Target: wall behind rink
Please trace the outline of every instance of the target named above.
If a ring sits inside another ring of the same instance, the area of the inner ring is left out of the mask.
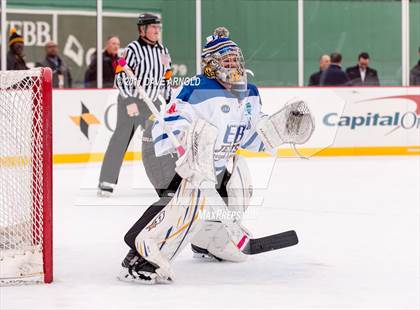
[[[274,113],[286,103],[295,100],[305,100],[309,105],[315,117],[316,129],[313,136],[309,142],[298,147],[299,152],[306,156],[342,156],[365,155],[420,155],[420,88],[408,87],[383,87],[379,88],[261,88],[260,93],[264,112],[268,114]],[[116,123],[116,106],[118,91],[108,89],[106,90],[53,90],[53,115],[54,163],[69,163],[101,161]],[[129,147],[125,160],[141,159],[141,133],[138,129]],[[283,146],[277,151],[277,156],[296,156],[289,146]],[[240,152],[246,156],[269,156],[265,153]]]

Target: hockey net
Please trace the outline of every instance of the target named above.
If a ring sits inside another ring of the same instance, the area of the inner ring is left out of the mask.
[[[0,72],[0,285],[38,282],[44,282],[48,283],[52,281],[52,113],[51,70],[47,68],[41,68],[24,71],[10,71]]]

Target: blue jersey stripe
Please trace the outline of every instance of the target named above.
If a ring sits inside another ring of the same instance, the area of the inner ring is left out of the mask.
[[[253,143],[257,136],[257,132],[256,131],[246,143],[241,146],[244,148],[246,148]]]
[[[165,123],[166,122],[170,122],[180,120],[184,120],[188,122],[189,123],[191,122],[187,119],[179,115],[175,116],[172,116],[164,118]],[[152,129],[157,125],[159,124],[159,122],[157,119],[153,124]]]
[[[169,138],[167,137],[169,136],[165,133],[159,136],[154,140],[154,144],[155,144],[161,141],[162,140]],[[178,130],[176,130],[172,132],[174,133],[172,134],[176,135],[180,133],[182,131]]]
[[[164,120],[169,122],[172,121],[178,120],[182,120],[184,119],[185,121],[185,118],[179,115],[175,115],[177,116],[173,116],[165,117]]]

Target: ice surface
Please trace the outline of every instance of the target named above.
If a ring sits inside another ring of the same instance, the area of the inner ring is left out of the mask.
[[[336,158],[313,158],[309,160],[287,159],[272,160],[266,158],[249,160],[262,206],[253,206],[253,213],[245,221],[256,237],[292,229],[297,231],[300,241],[297,246],[254,256],[244,263],[229,263],[203,262],[194,260],[188,246],[174,263],[175,281],[172,285],[144,286],[119,282],[116,278],[121,261],[128,249],[122,240],[126,231],[156,197],[145,176],[141,162],[124,164],[118,189],[112,199],[96,198],[96,188],[100,165],[95,164],[54,166],[54,282],[49,285],[35,285],[0,288],[0,309],[7,309],[347,309],[419,309],[419,255],[420,157],[406,157]],[[268,180],[273,163],[273,173]]]

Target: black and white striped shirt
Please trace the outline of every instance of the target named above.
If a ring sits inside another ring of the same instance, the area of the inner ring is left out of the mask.
[[[134,82],[138,83],[144,89],[149,97],[154,101],[159,93],[159,91],[164,92],[164,91],[169,92],[165,88],[169,87],[169,83],[164,83],[164,75],[166,70],[170,69],[170,56],[167,48],[158,43],[153,45],[146,42],[141,38],[130,43],[127,47],[124,54],[128,66],[129,66],[136,77],[137,81]],[[129,80],[125,72],[120,72],[116,77],[116,84],[121,96],[125,98],[132,97],[138,97],[138,92],[132,81]]]

